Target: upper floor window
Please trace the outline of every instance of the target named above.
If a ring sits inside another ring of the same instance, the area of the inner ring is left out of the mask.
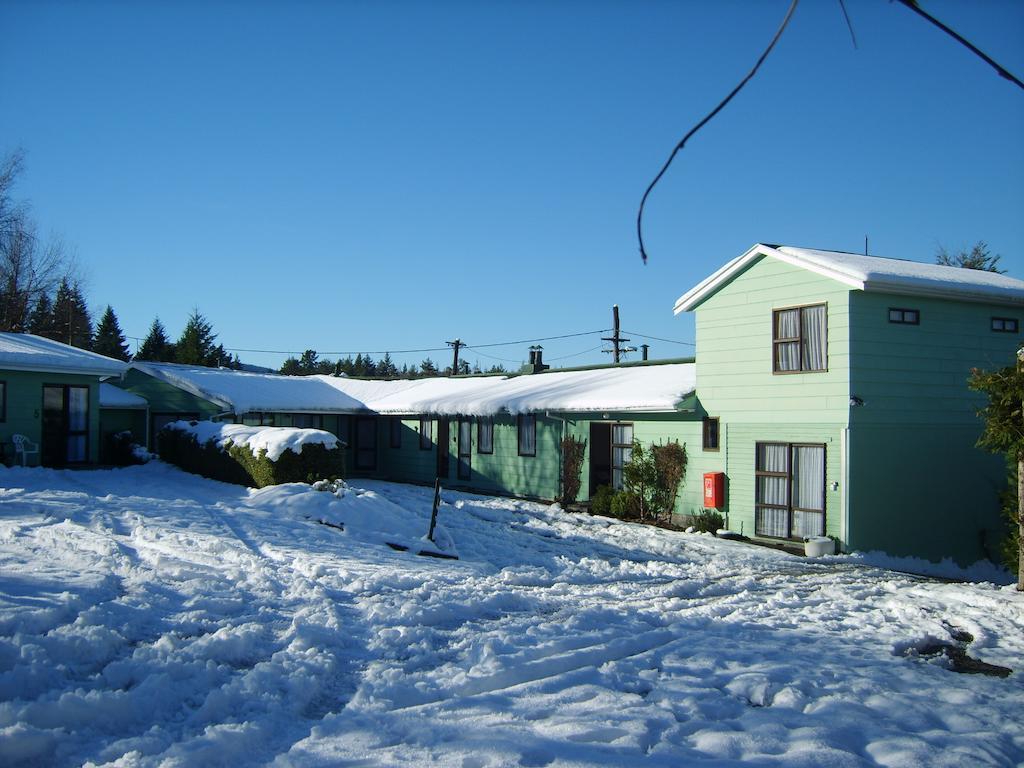
[[[482,454],[493,454],[493,442],[494,426],[493,417],[480,417],[477,424],[478,428],[477,453]]]
[[[720,448],[719,436],[720,424],[718,417],[706,417],[703,421],[703,441],[702,446],[704,450],[711,451],[718,451]]]
[[[827,350],[826,305],[822,304],[773,311],[773,372],[780,373],[811,371],[823,371],[827,369]]]
[[[521,456],[536,456],[536,417],[532,414],[521,414],[518,418],[518,454]]]
[[[896,308],[889,308],[888,313],[889,323],[918,325],[920,322],[920,315],[919,310],[914,309]]]
[[[993,317],[991,320],[991,330],[997,332],[1017,333],[1019,329],[1018,319],[1014,318],[998,317]]]

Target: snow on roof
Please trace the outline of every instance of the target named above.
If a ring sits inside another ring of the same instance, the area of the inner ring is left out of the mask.
[[[495,415],[502,412],[519,413],[546,411],[581,412],[604,411],[669,412],[695,388],[695,365],[691,363],[658,364],[570,371],[552,371],[530,375],[380,380],[364,380],[320,375],[304,377],[246,373],[232,370],[192,367],[158,363],[132,363],[134,368],[240,414],[257,411],[342,413]]]
[[[366,405],[376,412],[387,414],[456,414],[485,416],[505,412],[515,414],[550,410],[566,412],[621,411],[673,411],[680,400],[695,389],[695,367],[693,363],[671,364],[569,371],[556,371],[508,377],[482,377],[474,379],[424,379],[411,382],[420,386],[402,388],[372,399]],[[343,388],[346,380],[338,378]]]
[[[357,412],[366,410],[363,404],[323,382],[319,376],[301,377],[164,363],[134,362],[130,367],[236,413],[271,411],[284,412]]]
[[[127,370],[127,363],[74,347],[46,338],[30,334],[3,332],[0,335],[0,369],[106,376],[119,376]]]
[[[101,383],[99,387],[99,403],[101,408],[117,408],[140,409],[148,407],[148,402],[145,398],[130,392],[128,392],[112,384],[105,383]]]
[[[678,299],[674,308],[676,313],[694,308],[753,262],[762,257],[774,258],[836,280],[852,288],[865,291],[940,297],[971,301],[1004,304],[1024,304],[1024,281],[993,272],[874,256],[783,246],[756,244],[744,254],[732,260]]]

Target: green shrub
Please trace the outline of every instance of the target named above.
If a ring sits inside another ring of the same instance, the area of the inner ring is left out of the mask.
[[[701,532],[709,532],[714,534],[720,529],[724,528],[724,519],[722,515],[715,510],[709,509],[703,509],[693,516],[693,523],[696,529]]]
[[[655,481],[658,491],[656,502],[655,517],[660,513],[665,515],[666,519],[670,521],[679,489],[685,478],[687,462],[687,457],[685,446],[675,442],[669,442],[662,445],[651,445],[651,452],[655,469]]]
[[[212,440],[201,446],[193,433],[166,427],[158,435],[159,454],[162,459],[187,471],[224,482],[259,488],[289,482],[313,482],[320,479],[336,479],[342,477],[344,469],[344,457],[341,445],[331,449],[321,444],[305,444],[299,454],[287,448],[275,462],[267,458],[265,448],[254,454],[249,448],[227,441],[222,449]]]
[[[596,489],[590,500],[590,512],[595,515],[607,516],[611,516],[611,501],[614,494],[610,486],[602,485]]]
[[[622,468],[623,485],[625,490],[634,496],[636,505],[637,517],[641,520],[656,515],[659,505],[659,490],[653,452],[645,451],[640,441],[634,440],[632,445],[631,460]]]
[[[624,520],[632,520],[643,519],[643,504],[642,497],[638,494],[632,491],[624,490],[616,493],[611,497],[610,512],[611,516]]]
[[[567,435],[561,442],[563,474],[561,503],[566,506],[575,502],[581,487],[581,474],[586,445],[586,440],[581,440],[571,435]]]

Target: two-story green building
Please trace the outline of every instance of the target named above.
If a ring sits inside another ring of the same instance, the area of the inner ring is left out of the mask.
[[[1024,281],[989,272],[844,253],[757,244],[679,298],[674,310],[696,313],[697,395],[707,418],[702,463],[725,473],[728,485],[724,508],[730,528],[752,536],[781,541],[817,535],[835,535],[847,550],[877,550],[938,560],[949,556],[966,565],[984,557],[994,561],[1001,530],[998,497],[1007,482],[1004,460],[975,447],[983,425],[976,414],[985,399],[966,387],[971,368],[1000,368],[1014,361],[1024,312]]]

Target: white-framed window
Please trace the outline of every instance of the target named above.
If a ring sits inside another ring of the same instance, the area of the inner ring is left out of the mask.
[[[818,444],[797,444],[758,442],[755,447],[755,535],[777,538],[801,538],[825,535],[825,446]]]
[[[773,310],[773,373],[790,373],[827,371],[827,304],[815,305]]]
[[[432,432],[433,420],[426,418],[421,418],[420,423],[419,446],[421,450],[430,450],[433,446]]]
[[[533,414],[519,414],[518,419],[518,454],[521,456],[536,456],[536,416]]]
[[[623,487],[623,468],[631,461],[633,446],[633,424],[612,424],[611,452],[612,488],[620,491]]]

